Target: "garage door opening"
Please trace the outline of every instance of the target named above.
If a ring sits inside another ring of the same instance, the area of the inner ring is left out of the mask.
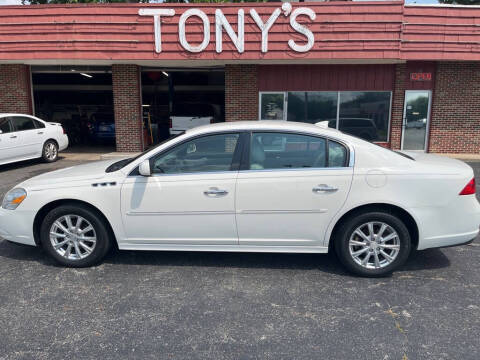
[[[115,150],[115,127],[113,106],[112,77],[110,67],[39,66],[32,68],[32,81],[35,115],[45,121],[61,123],[68,135],[70,144],[69,151],[94,152],[110,152]]]
[[[145,136],[145,143],[149,145],[156,144],[188,129],[205,124],[221,122],[225,121],[225,74],[223,68],[184,69],[163,68],[142,68],[142,102]]]

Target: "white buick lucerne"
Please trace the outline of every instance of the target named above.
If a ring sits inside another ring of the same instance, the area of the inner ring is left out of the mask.
[[[61,264],[76,267],[88,266],[100,261],[114,243],[119,249],[151,250],[323,253],[334,250],[347,269],[363,276],[379,276],[393,271],[405,261],[411,251],[465,244],[478,236],[480,221],[480,206],[475,195],[475,181],[472,169],[462,161],[421,153],[397,153],[326,127],[324,122],[318,125],[272,121],[254,121],[208,125],[194,128],[134,158],[117,161],[102,161],[59,170],[35,177],[20,184],[6,194],[0,210],[0,237],[10,241],[41,247]]]
[[[17,114],[0,114],[0,165],[20,161],[31,159],[40,158],[47,162],[55,162],[58,158],[58,152],[68,148],[68,138],[60,123],[49,123],[31,115]]]

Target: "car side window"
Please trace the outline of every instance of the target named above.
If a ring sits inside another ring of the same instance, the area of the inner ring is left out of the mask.
[[[318,137],[297,134],[267,132],[263,133],[253,133],[250,146],[250,170],[275,169],[306,168],[311,168],[326,167],[327,154],[326,139]]]
[[[15,116],[10,118],[10,119],[15,130],[16,131],[23,131],[35,129],[35,124],[33,119],[32,118],[17,116]]]
[[[334,141],[330,140],[328,140],[328,166],[331,167],[345,167],[347,162],[347,152],[346,147]]]
[[[45,124],[39,121],[35,120],[33,120],[36,128],[45,128]]]
[[[236,133],[229,133],[227,134],[222,134],[203,136],[184,142],[165,152],[156,156],[151,159],[152,172],[155,174],[175,174],[190,173],[207,172],[230,171],[233,163],[235,151],[239,143],[240,134]]]
[[[10,120],[7,118],[0,118],[0,130],[3,134],[8,133],[12,131]]]
[[[346,167],[347,151],[345,147],[339,143],[321,137],[289,133],[284,133],[266,132],[264,133],[253,133],[250,144],[249,163],[249,169],[252,170],[316,168],[333,167]]]

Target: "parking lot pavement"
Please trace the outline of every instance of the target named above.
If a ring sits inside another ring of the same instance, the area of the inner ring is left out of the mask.
[[[403,268],[390,277],[377,279],[356,278],[345,273],[334,256],[306,254],[238,254],[175,252],[140,252],[124,251],[111,253],[102,265],[86,269],[70,269],[58,267],[38,249],[0,241],[0,359],[117,359],[121,358],[156,359],[469,359],[480,359],[480,243],[478,238],[473,244],[459,247],[429,250],[415,253]],[[49,169],[73,165],[63,160],[51,165],[35,163],[0,169],[1,193],[20,180]],[[480,176],[480,163],[475,163],[476,175]]]

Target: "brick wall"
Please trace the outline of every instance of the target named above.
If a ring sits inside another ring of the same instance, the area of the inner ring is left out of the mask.
[[[226,65],[225,70],[225,117],[226,121],[258,120],[258,96],[257,65]]]
[[[394,89],[392,95],[392,110],[390,128],[390,147],[393,149],[400,149],[401,145],[402,128],[403,116],[404,105],[404,101],[406,86],[406,82],[405,80],[407,68],[406,64],[397,64],[395,71],[395,78]]]
[[[20,64],[0,64],[0,113],[10,112],[11,113],[15,113],[32,114],[31,84],[30,81],[30,71],[29,66]]]
[[[113,94],[117,151],[122,152],[137,152],[143,150],[142,139],[141,102],[140,76],[139,67],[136,65],[126,65],[121,64],[117,65],[112,65],[112,76]]]
[[[480,153],[480,62],[438,62],[432,106],[432,114],[430,128],[430,134],[429,151],[437,153]]]

